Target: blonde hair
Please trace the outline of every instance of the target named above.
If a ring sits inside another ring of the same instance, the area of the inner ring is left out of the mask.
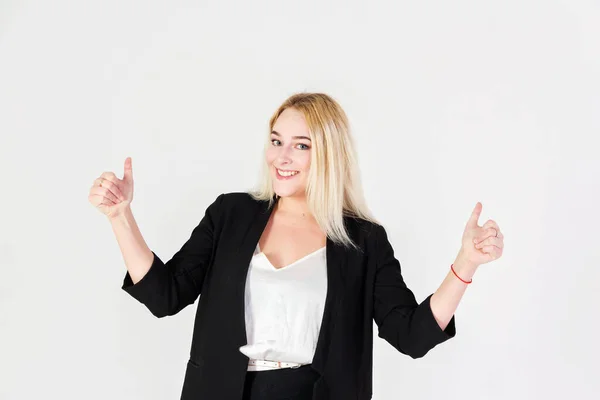
[[[347,247],[357,247],[350,238],[344,224],[344,216],[359,218],[379,224],[368,209],[364,198],[355,149],[354,141],[351,135],[347,116],[339,104],[328,95],[321,93],[296,93],[285,100],[270,118],[269,129],[265,151],[271,143],[270,136],[277,119],[285,109],[292,108],[302,113],[308,126],[311,143],[311,163],[307,180],[306,194],[308,206],[320,227],[331,240]],[[263,169],[257,186],[248,193],[255,199],[269,201],[270,208],[275,200],[271,174],[264,156]]]

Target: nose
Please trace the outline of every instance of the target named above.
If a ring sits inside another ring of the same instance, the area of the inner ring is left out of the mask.
[[[286,165],[291,163],[292,162],[291,153],[290,155],[291,149],[287,147],[281,147],[278,153],[276,158],[279,165]]]

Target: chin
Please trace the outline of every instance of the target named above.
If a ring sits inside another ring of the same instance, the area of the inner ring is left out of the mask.
[[[273,188],[274,188],[274,192],[280,197],[293,197],[300,196],[305,194],[305,189],[296,185],[292,186],[281,185],[277,183],[276,182]]]
[[[303,181],[282,181],[278,179],[275,171],[274,175],[276,176],[272,176],[272,183],[274,192],[280,197],[293,197],[300,196],[305,194],[305,188]]]
[[[282,189],[275,188],[274,191],[279,197],[290,197],[298,195],[300,191],[294,188],[280,188]]]

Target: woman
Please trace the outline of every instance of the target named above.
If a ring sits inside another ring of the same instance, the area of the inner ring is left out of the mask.
[[[372,373],[373,319],[378,327],[378,335],[404,354],[416,359],[455,335],[454,312],[478,266],[501,257],[503,237],[496,222],[489,220],[481,228],[477,223],[482,207],[478,202],[463,232],[462,246],[440,287],[419,304],[403,280],[400,267],[384,228],[370,215],[363,197],[354,147],[345,113],[334,99],[322,93],[299,93],[288,98],[271,117],[265,157],[265,168],[259,187],[249,193],[223,193],[207,208],[204,216],[182,248],[166,264],[148,248],[132,215],[133,180],[131,158],[126,159],[123,180],[108,171],[96,179],[90,191],[89,201],[109,217],[127,267],[122,289],[144,304],[156,317],[172,316],[199,298],[190,354],[180,399],[274,400],[279,399],[370,399],[372,395]]]

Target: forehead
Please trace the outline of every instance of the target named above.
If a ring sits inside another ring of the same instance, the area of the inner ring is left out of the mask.
[[[292,108],[288,108],[282,112],[276,121],[272,129],[277,132],[282,136],[286,137],[299,136],[309,136],[308,127],[302,113]]]

